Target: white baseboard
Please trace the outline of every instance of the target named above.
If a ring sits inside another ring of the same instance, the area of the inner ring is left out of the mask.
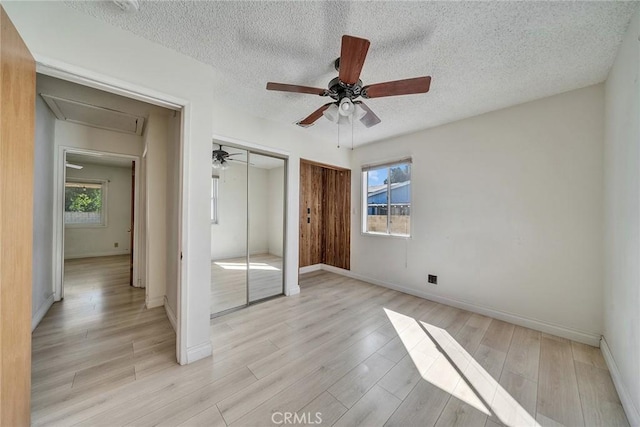
[[[165,298],[166,297],[162,296],[161,297],[149,298],[147,296],[146,303],[146,308],[149,309],[163,306],[164,304]]]
[[[41,321],[48,311],[53,304],[54,300],[54,296],[52,293],[40,306],[33,314],[32,317],[31,331],[33,331]]]
[[[119,250],[115,250],[96,252],[85,252],[77,254],[65,254],[64,257],[65,260],[69,259],[90,258],[108,256],[122,255],[126,255],[130,253],[129,250],[117,249]]]
[[[170,306],[166,297],[165,295],[164,300],[164,306],[168,319],[169,320],[174,331],[177,332],[177,324],[175,312],[173,310]]]
[[[201,359],[208,357],[212,355],[212,346],[210,341],[191,347],[187,348],[187,365]]]
[[[517,325],[565,338],[593,346],[598,348],[600,341],[600,335],[581,331],[546,322],[517,315],[463,301],[437,295],[426,292],[404,287],[396,284],[364,276],[351,271],[327,265],[322,264],[321,269],[373,284],[396,290],[405,293],[423,298],[483,315],[508,322]]]
[[[319,271],[319,270],[323,269],[324,264],[315,264],[310,266],[300,267],[299,270],[299,274],[303,274],[315,271]],[[331,266],[326,266],[329,267]]]
[[[297,285],[289,287],[288,287],[285,292],[286,297],[287,296],[291,296],[296,295],[300,293],[300,287]]]
[[[617,392],[629,422],[631,426],[640,426],[640,413],[638,409],[635,405],[623,381],[623,379],[604,336],[603,336],[600,344],[600,348],[610,373]]]

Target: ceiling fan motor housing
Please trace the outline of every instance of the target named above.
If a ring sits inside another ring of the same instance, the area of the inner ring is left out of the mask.
[[[345,97],[353,100],[357,98],[361,95],[362,91],[362,82],[360,79],[355,85],[348,85],[341,81],[338,76],[330,81],[328,86],[329,90],[328,95],[335,100],[340,101]]]

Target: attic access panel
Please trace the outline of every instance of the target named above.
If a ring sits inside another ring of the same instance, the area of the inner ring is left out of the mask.
[[[40,94],[51,110],[57,119],[98,128],[141,136],[144,124],[144,117],[137,116],[127,113],[89,104],[45,94]]]

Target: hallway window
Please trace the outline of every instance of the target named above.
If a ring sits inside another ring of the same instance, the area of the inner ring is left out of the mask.
[[[106,226],[106,181],[66,181],[65,186],[65,226],[85,227]]]

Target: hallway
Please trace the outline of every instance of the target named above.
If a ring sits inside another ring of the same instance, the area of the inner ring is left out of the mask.
[[[32,423],[37,424],[41,414],[55,412],[58,405],[78,396],[88,397],[100,395],[121,386],[175,365],[175,334],[166,316],[164,308],[145,309],[145,289],[130,287],[128,283],[129,265],[129,255],[66,260],[65,265],[65,299],[54,304],[33,333],[32,344]]]

